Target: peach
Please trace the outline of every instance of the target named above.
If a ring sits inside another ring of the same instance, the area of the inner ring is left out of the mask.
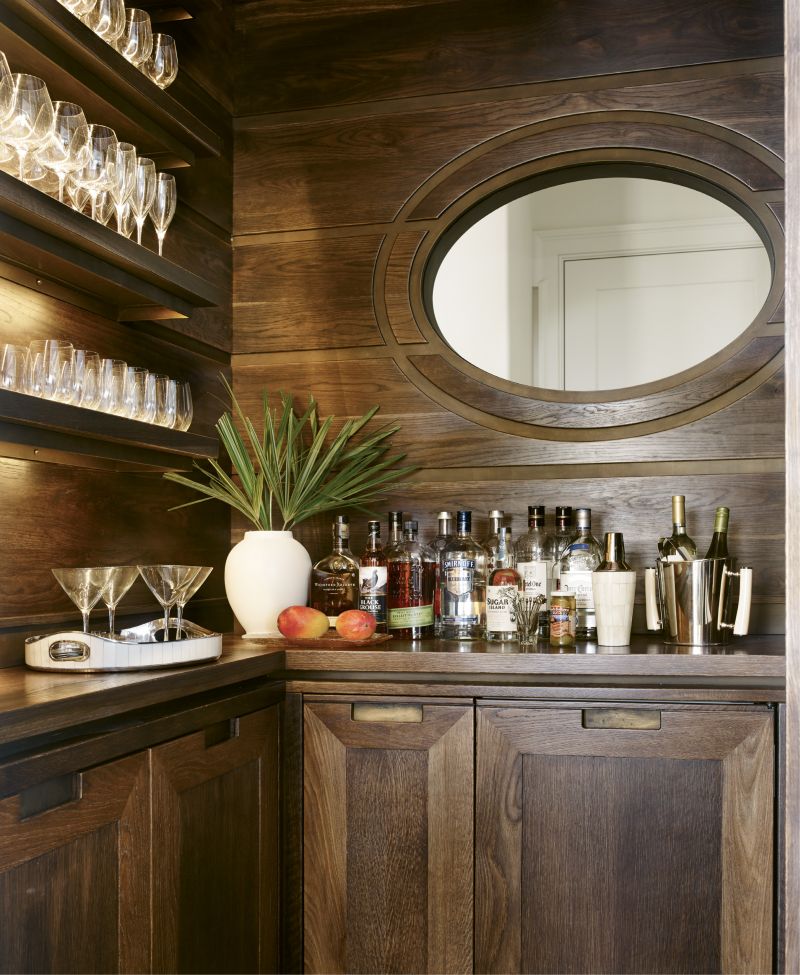
[[[329,627],[328,617],[320,611],[311,607],[296,605],[284,609],[279,615],[277,621],[278,629],[285,638],[320,638],[327,634]]]
[[[345,611],[337,617],[336,626],[337,633],[344,639],[353,640],[368,640],[376,630],[376,618],[368,612],[353,609]]]

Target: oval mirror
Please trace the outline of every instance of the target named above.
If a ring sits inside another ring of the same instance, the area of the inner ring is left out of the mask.
[[[545,389],[580,391],[620,389],[665,379],[698,364],[726,347],[750,326],[768,296],[772,274],[769,253],[752,225],[732,207],[697,190],[655,178],[599,177],[564,183],[526,194],[489,211],[460,234],[441,259],[427,293],[435,325],[446,342],[467,361],[501,378]]]

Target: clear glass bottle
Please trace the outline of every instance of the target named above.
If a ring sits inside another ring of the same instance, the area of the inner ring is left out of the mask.
[[[504,518],[504,511],[497,509],[489,511],[488,518],[489,527],[487,536],[480,543],[486,552],[487,556],[487,563],[486,565],[487,577],[495,567],[497,554],[499,545],[499,534]]]
[[[403,542],[403,511],[388,511],[388,536],[387,543],[384,550],[387,557]]]
[[[343,611],[358,608],[359,580],[359,561],[349,549],[349,517],[337,514],[332,526],[333,540],[332,552],[316,563],[312,569],[311,588],[311,606],[328,615],[330,626],[335,627],[337,618]]]
[[[372,519],[368,524],[368,536],[364,550],[360,558],[359,577],[359,599],[358,608],[373,615],[376,621],[376,632],[386,633],[388,629],[387,602],[387,581],[388,577],[387,560],[380,541],[380,522]]]
[[[728,558],[728,548],[727,541],[730,509],[721,506],[716,508],[713,536],[705,558]]]
[[[437,516],[438,526],[438,533],[429,546],[436,557],[434,599],[434,620],[435,634],[439,636],[441,628],[441,601],[440,578],[440,559],[441,553],[448,543],[452,539],[453,519],[452,513],[448,511],[440,511]]]
[[[514,566],[514,554],[510,527],[500,526],[498,533],[498,546],[494,567],[488,575],[486,602],[486,640],[493,642],[510,642],[515,640],[517,628],[514,614],[513,599],[513,592],[522,590],[523,586],[522,578]]]
[[[697,548],[695,543],[686,532],[685,497],[681,495],[674,495],[672,499],[672,512],[673,530],[671,536],[660,540],[659,547],[661,557],[666,560],[679,561],[693,560],[697,558]]]
[[[415,640],[434,636],[434,615],[433,602],[435,579],[435,556],[431,549],[419,542],[417,537],[418,523],[413,520],[405,522],[403,540],[388,556],[388,631],[396,637]]]
[[[567,591],[575,594],[577,615],[576,638],[580,640],[595,641],[597,636],[592,581],[592,573],[599,565],[602,560],[602,551],[599,543],[591,531],[591,508],[578,508],[575,513],[576,517],[576,531],[564,552],[560,561],[560,591]]]
[[[522,578],[525,592],[547,597],[549,588],[554,558],[553,547],[553,537],[545,532],[545,505],[530,505],[528,509],[528,532],[517,540],[514,551],[517,570]],[[548,636],[548,611],[544,603],[539,617],[540,623],[539,636]]]
[[[459,511],[457,515],[457,533],[441,553],[440,589],[441,593],[442,637],[448,639],[469,640],[482,638],[485,633],[486,593],[486,554],[484,548],[471,536],[471,511]]]

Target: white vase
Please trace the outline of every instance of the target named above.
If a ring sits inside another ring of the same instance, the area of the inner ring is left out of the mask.
[[[243,539],[234,546],[227,558],[225,568],[225,582],[226,596],[235,616],[244,629],[244,638],[279,636],[277,617],[282,610],[293,605],[306,605],[311,567],[311,560],[307,551],[293,536],[291,531],[246,531]]]

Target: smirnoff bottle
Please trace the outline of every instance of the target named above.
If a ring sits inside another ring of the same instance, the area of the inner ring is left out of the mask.
[[[441,628],[441,601],[440,578],[440,557],[443,550],[452,538],[453,514],[448,511],[439,511],[438,516],[438,534],[431,542],[429,547],[436,557],[434,599],[434,620],[435,634],[439,636]]]
[[[414,640],[434,636],[433,594],[435,579],[435,556],[429,548],[417,540],[418,523],[412,519],[404,524],[404,539],[388,556],[388,622],[389,632],[398,637]]]
[[[602,562],[602,550],[598,542],[591,532],[591,508],[577,508],[576,513],[576,531],[562,556],[560,564],[560,590],[574,593],[576,600],[577,619],[575,637],[580,640],[595,641],[597,636],[592,579],[592,573]]]
[[[380,542],[380,522],[372,519],[368,524],[368,537],[365,548],[360,558],[359,577],[359,609],[371,613],[376,619],[376,631],[387,633],[387,559]]]
[[[523,588],[522,578],[514,566],[514,558],[510,527],[500,526],[498,536],[498,546],[494,569],[489,573],[487,586],[486,631],[486,639],[493,642],[509,642],[515,640],[517,628],[513,604],[513,592]]]
[[[500,510],[491,510],[488,515],[489,525],[489,533],[480,543],[487,553],[487,577],[492,572],[496,565],[496,561],[499,544],[499,533],[504,517],[504,511]]]
[[[523,580],[524,591],[547,597],[554,558],[552,536],[547,535],[544,528],[545,510],[544,505],[528,506],[528,532],[517,541],[515,548],[516,568]],[[539,635],[548,636],[548,611],[544,607],[539,614]]]
[[[316,563],[312,569],[311,590],[311,606],[327,615],[331,627],[335,626],[337,617],[346,610],[358,608],[359,574],[359,564],[357,559],[349,549],[349,517],[342,515],[336,516],[333,526],[333,548],[330,554]]]
[[[459,511],[457,517],[457,534],[441,553],[441,565],[440,580],[442,621],[441,634],[443,638],[465,640],[479,639],[484,636],[486,605],[486,552],[471,536],[471,511]]]

